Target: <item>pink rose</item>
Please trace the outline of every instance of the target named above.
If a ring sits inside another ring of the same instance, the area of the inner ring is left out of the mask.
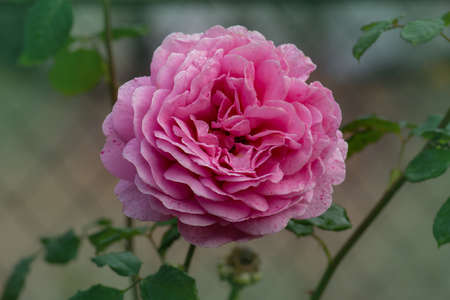
[[[158,221],[177,216],[180,234],[190,243],[207,247],[214,247],[232,241],[244,241],[283,230],[291,218],[303,219],[321,215],[331,204],[332,186],[344,181],[347,146],[338,128],[341,122],[341,112],[330,91],[319,82],[305,83],[316,65],[293,44],[284,44],[277,47],[258,32],[237,25],[226,29],[215,25],[204,33],[196,34],[173,33],[167,37],[154,53],[151,65],[151,76],[135,78],[120,87],[117,103],[102,125],[107,140],[100,157],[107,170],[120,179],[115,191],[123,204],[124,215],[144,221]]]

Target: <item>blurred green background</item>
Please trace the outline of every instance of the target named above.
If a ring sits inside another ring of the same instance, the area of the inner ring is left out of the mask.
[[[201,1],[123,1],[113,1],[113,26],[146,24],[151,32],[143,38],[121,40],[114,44],[119,82],[123,83],[131,78],[148,74],[152,53],[166,35],[175,31],[200,32],[215,24],[227,26],[239,24],[261,32],[277,44],[293,42],[318,65],[311,80],[319,80],[332,90],[342,109],[345,123],[359,116],[375,113],[393,120],[424,121],[428,115],[445,112],[450,102],[450,45],[440,37],[423,46],[413,47],[400,39],[398,31],[386,32],[358,63],[352,56],[351,49],[359,34],[360,26],[374,20],[387,19],[402,15],[408,20],[425,17],[437,17],[450,9],[448,1],[348,1],[344,2],[306,1],[291,2]],[[102,120],[110,110],[108,90],[104,82],[91,92],[80,96],[66,97],[53,90],[47,78],[48,65],[32,68],[19,67],[16,62],[22,46],[24,18],[31,1],[0,1],[0,282],[4,283],[14,263],[39,248],[39,236],[59,233],[72,226],[76,229],[100,216],[112,217],[119,225],[123,220],[120,203],[113,194],[115,179],[104,170],[99,159],[99,153],[104,141],[101,131]],[[438,249],[431,233],[432,221],[437,210],[448,196],[450,177],[448,173],[440,178],[423,183],[405,186],[347,257],[329,286],[323,299],[347,300],[374,299],[450,299],[450,245]],[[256,285],[243,291],[242,299],[277,299],[294,300],[308,299],[308,291],[314,287],[327,261],[312,238],[298,239],[290,232],[283,232],[248,243],[262,256],[263,279]],[[353,224],[357,225],[381,194],[389,179],[390,168],[396,164],[400,143],[397,137],[388,136],[348,161],[347,181],[335,189],[334,201],[346,207]],[[21,299],[45,300],[66,299],[80,289],[84,289],[97,282],[125,288],[128,282],[105,269],[98,269],[88,259],[95,253],[86,243],[78,260],[67,267],[49,266],[38,261],[34,266]],[[190,271],[197,280],[201,299],[225,299],[229,287],[216,276],[216,264],[234,245],[229,245],[216,249],[198,249]],[[75,16],[73,33],[82,35],[102,31],[103,18],[98,1],[73,1]],[[137,239],[137,251],[145,263],[143,274],[157,270],[159,261],[146,239]],[[339,233],[318,232],[335,252],[352,231]],[[168,257],[171,262],[181,263],[188,245],[180,239],[170,251]],[[407,160],[419,149],[421,141],[411,143],[406,156]]]

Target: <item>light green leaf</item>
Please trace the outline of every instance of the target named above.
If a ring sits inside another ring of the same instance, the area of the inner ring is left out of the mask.
[[[391,21],[377,21],[363,26],[361,29],[363,31],[363,35],[359,38],[353,48],[353,55],[358,61],[368,48],[375,43],[375,42],[384,31],[391,29],[392,25]]]
[[[433,234],[437,242],[439,247],[445,244],[450,243],[450,196],[439,210],[434,220],[433,229]]]
[[[71,300],[123,300],[123,292],[115,288],[107,287],[99,284],[94,286],[85,291],[78,291],[75,295],[68,299]]]
[[[111,32],[112,34],[112,39],[116,40],[124,38],[134,38],[147,35],[149,31],[147,26],[130,26],[126,27],[120,27],[112,28]],[[100,33],[100,36],[103,40],[105,37],[105,33],[104,31]]]
[[[288,222],[286,229],[287,230],[293,233],[298,237],[307,236],[312,234],[313,232],[313,225],[308,222],[304,222],[304,220],[300,220],[292,219]]]
[[[437,148],[429,146],[421,152],[410,162],[405,171],[405,176],[408,181],[413,182],[418,182],[437,177],[443,174],[447,169],[450,165],[450,149],[447,147]]]
[[[450,24],[450,11],[448,11],[448,12],[444,14],[441,18],[443,21],[444,22],[444,26],[449,26]]]
[[[55,58],[54,64],[50,70],[49,77],[52,86],[57,90],[67,95],[72,95],[90,90],[98,84],[104,73],[103,63],[101,55],[95,50],[79,49],[73,52],[65,51],[60,52]]]
[[[437,19],[431,19],[417,20],[406,24],[401,32],[401,37],[412,44],[415,45],[428,42],[435,37],[440,34],[440,33],[444,27],[444,21],[439,18]]]
[[[165,257],[167,251],[172,245],[172,244],[180,238],[180,234],[178,231],[177,224],[175,223],[170,226],[167,230],[162,237],[160,245],[158,249],[159,254],[163,257]]]
[[[88,237],[90,242],[96,249],[96,253],[103,251],[113,244],[126,239],[139,235],[144,235],[148,231],[148,227],[125,228],[111,227],[107,227],[97,232],[92,234]]]
[[[24,65],[31,65],[43,62],[48,58],[58,52],[65,45],[69,38],[69,34],[72,26],[73,16],[71,4],[69,0],[38,0],[30,9],[25,23],[24,46],[19,62]]]
[[[133,253],[129,252],[116,252],[114,253],[110,253],[92,258],[92,260],[97,266],[101,267],[107,265],[117,274],[123,276],[130,276],[138,274],[142,264],[138,257],[136,257]]]
[[[368,145],[376,142],[387,133],[400,133],[401,128],[398,123],[386,120],[373,115],[361,118],[353,121],[349,123],[342,128],[342,132],[345,134],[348,145],[348,153],[347,158],[351,157],[355,153],[359,152],[364,149]]]
[[[323,214],[317,217],[305,220],[311,224],[321,229],[331,231],[340,231],[348,229],[352,226],[348,217],[345,209],[337,204],[333,203],[329,209]]]
[[[168,265],[163,265],[156,274],[148,276],[140,282],[141,294],[143,300],[198,300],[198,292],[195,284],[195,280],[179,269]]]
[[[63,234],[58,236],[50,237],[45,237],[41,238],[41,242],[45,249],[45,259],[48,263],[59,264],[64,264],[76,258],[80,244],[80,238],[76,235],[72,229]]]
[[[26,278],[30,270],[31,263],[33,262],[37,255],[33,255],[28,257],[24,258],[17,263],[14,268],[13,271],[6,281],[1,298],[1,300],[17,300],[19,297],[25,285]]]

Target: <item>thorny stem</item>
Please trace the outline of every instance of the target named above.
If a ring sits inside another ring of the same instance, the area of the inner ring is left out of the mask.
[[[190,244],[185,260],[183,266],[183,270],[187,273],[188,273],[189,269],[196,247],[195,245]]]
[[[313,233],[312,235],[311,233],[311,237],[315,239],[318,243],[322,249],[326,256],[328,261],[328,264],[331,264],[332,260],[332,256],[330,251],[329,250],[329,249],[325,243],[320,237]]]
[[[110,0],[102,0],[103,11],[104,17],[104,28],[105,36],[104,43],[107,55],[108,69],[109,76],[110,98],[111,105],[115,104],[117,97],[117,81],[116,77],[114,59],[112,45],[112,37],[111,14],[111,9]],[[134,283],[138,280],[137,276],[133,276],[130,280],[133,297],[134,300],[139,300],[139,296],[137,287]],[[134,242],[133,238],[126,239],[126,244],[125,249],[130,252],[134,252]],[[127,228],[133,228],[133,221],[130,217],[126,217],[125,222]]]
[[[340,249],[336,255],[328,265],[319,282],[316,288],[311,295],[311,300],[319,300],[321,297],[337,268],[348,253],[360,238],[366,230],[378,216],[406,181],[406,178],[403,173],[398,179],[391,183],[375,206],[369,213],[355,231]],[[450,109],[448,109],[446,114],[437,128],[443,128],[450,123]],[[428,142],[423,149],[425,149],[429,144]]]

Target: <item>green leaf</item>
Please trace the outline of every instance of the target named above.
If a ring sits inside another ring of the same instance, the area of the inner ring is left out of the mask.
[[[156,274],[148,276],[140,282],[141,294],[143,300],[199,300],[198,295],[195,280],[182,271],[174,267],[167,265],[163,265]]]
[[[418,182],[437,177],[443,174],[447,169],[450,165],[450,149],[447,147],[438,148],[432,147],[428,147],[422,151],[410,162],[405,171],[405,176],[408,181],[413,182]]]
[[[88,290],[84,291],[78,291],[75,295],[68,299],[71,300],[123,300],[123,292],[120,290],[114,288],[108,287],[99,284],[89,288]]]
[[[444,14],[441,18],[443,21],[444,22],[444,26],[449,26],[450,24],[450,11],[448,11],[448,12]]]
[[[139,235],[144,235],[148,231],[147,227],[126,228],[108,227],[103,229],[98,232],[91,234],[88,238],[91,244],[96,248],[96,252],[98,253],[105,250],[111,245],[120,241]]]
[[[304,222],[304,220],[300,220],[292,219],[288,222],[286,229],[287,230],[293,233],[298,237],[301,237],[311,235],[313,232],[313,225],[307,222]]]
[[[117,274],[123,276],[130,276],[138,274],[142,264],[138,257],[136,257],[133,253],[129,252],[116,252],[114,253],[110,253],[92,258],[92,260],[97,266],[101,267],[107,265]]]
[[[348,229],[352,226],[348,217],[345,209],[337,204],[333,203],[329,209],[323,214],[317,217],[305,220],[311,224],[321,229],[331,231],[340,231]]]
[[[95,225],[102,226],[111,226],[113,222],[112,221],[110,218],[102,217],[100,218],[94,222]]]
[[[431,19],[417,20],[406,24],[401,32],[401,36],[405,41],[409,42],[414,45],[425,43],[429,41],[435,37],[440,34],[440,33],[444,27],[444,21],[438,17],[437,19]]]
[[[375,43],[375,42],[383,32],[392,28],[392,21],[377,21],[363,26],[361,29],[363,31],[363,35],[359,37],[359,38],[353,48],[353,55],[358,61],[368,48]]]
[[[384,28],[389,26],[386,26],[391,24],[391,22],[389,21],[377,21],[364,25],[360,28],[360,30],[365,32],[377,28]]]
[[[398,123],[382,119],[376,116],[372,115],[370,116],[361,118],[353,121],[349,123],[342,128],[343,133],[346,135],[346,139],[348,143],[348,153],[347,158],[351,157],[355,153],[359,152],[364,149],[368,145],[376,142],[387,133],[400,133],[401,128]]]
[[[160,245],[158,249],[159,254],[163,257],[165,257],[167,251],[172,245],[172,244],[180,238],[180,234],[178,231],[177,224],[175,223],[170,226],[167,230],[162,237]]]
[[[45,249],[45,260],[49,263],[60,264],[64,264],[76,258],[80,244],[80,238],[76,235],[72,229],[63,234],[58,236],[50,237],[45,237],[41,238],[41,242]]]
[[[26,278],[30,270],[31,264],[37,256],[33,255],[28,257],[21,259],[15,266],[13,271],[6,281],[1,299],[2,300],[14,300],[18,299],[23,289],[25,284]]]
[[[56,57],[53,65],[50,70],[49,77],[52,86],[57,90],[67,95],[73,95],[90,90],[91,89],[96,86],[104,74],[103,61],[101,55],[95,50],[79,49],[72,52],[66,51],[61,51]]]
[[[124,38],[134,38],[147,35],[149,31],[147,26],[130,26],[126,27],[122,27],[112,28],[111,32],[112,34],[112,39],[116,40]],[[105,40],[105,33],[104,31],[100,33],[100,37]]]
[[[437,242],[439,247],[450,242],[450,196],[439,210],[434,220],[433,229],[433,233],[434,237]]]
[[[71,4],[69,0],[38,0],[30,9],[25,23],[24,46],[19,62],[24,65],[31,65],[43,62],[48,58],[58,52],[65,45],[69,38],[69,34],[72,26],[73,16]]]

